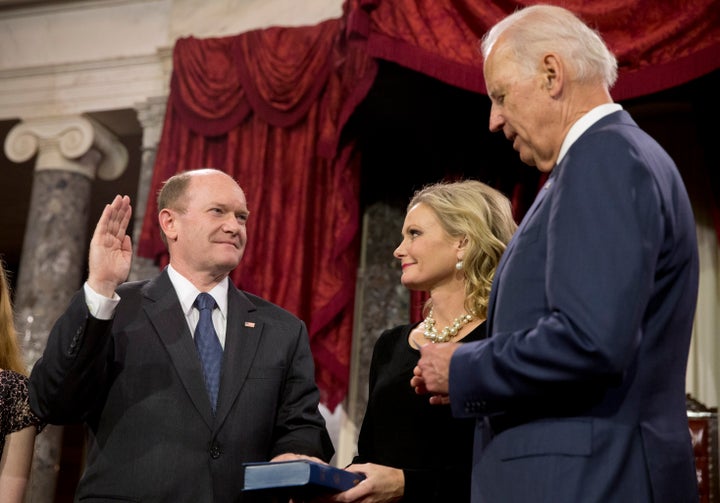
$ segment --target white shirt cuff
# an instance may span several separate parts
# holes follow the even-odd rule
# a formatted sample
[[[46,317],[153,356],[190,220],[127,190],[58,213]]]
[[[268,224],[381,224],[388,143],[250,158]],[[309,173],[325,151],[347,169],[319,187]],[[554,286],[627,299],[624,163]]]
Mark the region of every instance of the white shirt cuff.
[[[117,306],[120,300],[120,298],[117,293],[113,293],[113,298],[108,298],[96,292],[85,281],[84,288],[85,300],[90,313],[94,317],[101,320],[108,320],[113,318]]]

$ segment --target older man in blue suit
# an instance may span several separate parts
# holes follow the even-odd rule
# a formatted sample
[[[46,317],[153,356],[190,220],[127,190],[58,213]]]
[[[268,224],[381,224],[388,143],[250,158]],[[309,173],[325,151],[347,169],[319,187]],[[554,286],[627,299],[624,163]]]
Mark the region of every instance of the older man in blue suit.
[[[488,340],[463,345],[443,344],[425,346],[411,383],[419,393],[432,392],[432,403],[450,402],[455,416],[477,416],[472,502],[598,502],[690,502],[698,500],[692,450],[685,408],[685,373],[697,293],[698,263],[694,221],[687,193],[673,160],[610,98],[609,89],[616,79],[616,61],[599,36],[566,9],[539,4],[519,11],[499,22],[483,39],[484,72],[491,105],[490,130],[503,132],[525,163],[551,174],[508,247],[496,273],[488,313]]]

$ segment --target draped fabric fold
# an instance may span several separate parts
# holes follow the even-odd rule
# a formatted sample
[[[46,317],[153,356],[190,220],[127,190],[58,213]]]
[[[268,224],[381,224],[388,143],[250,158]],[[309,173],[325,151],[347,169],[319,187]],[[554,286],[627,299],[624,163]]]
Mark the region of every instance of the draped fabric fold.
[[[192,37],[176,40],[173,56],[173,71],[170,84],[170,106],[177,112],[177,119],[199,135],[208,136],[217,136],[226,133],[243,121],[251,111],[247,97],[238,76],[238,71],[233,56],[234,38],[197,39]]]
[[[317,102],[321,91],[326,84],[333,67],[334,48],[339,34],[336,19],[312,27],[284,28],[272,28],[252,31],[235,38],[236,64],[239,79],[254,112],[267,122],[277,127],[287,127],[304,118],[313,104]]]
[[[290,126],[304,118],[312,105],[316,103],[333,70],[333,59],[338,33],[338,20],[330,20],[316,26],[293,28],[272,28],[251,31],[238,36],[209,39],[184,38],[177,40],[173,57],[174,67],[171,83],[172,104],[195,132],[207,136],[218,136],[226,133],[243,121],[251,111],[273,126],[280,127]]]
[[[668,0],[661,2],[653,0],[605,0],[593,2],[582,0],[566,0],[562,2],[551,2],[570,9],[601,33],[618,58],[620,69],[618,82],[612,93],[616,101],[652,93],[685,83],[720,67],[720,11],[715,0]],[[416,70],[458,87],[479,92],[485,92],[478,41],[489,28],[502,18],[518,9],[539,2],[510,0],[481,2],[474,0],[354,0],[349,31],[355,38],[366,38],[369,56],[385,59]]]
[[[475,33],[463,18],[462,12],[458,10],[447,0],[364,0],[354,2],[348,27],[349,36],[358,39],[367,39],[367,53],[373,57],[389,60],[452,85],[476,92],[484,92],[484,82],[478,48],[479,35]],[[484,2],[493,7],[493,2]]]
[[[155,196],[163,181],[179,171],[211,166],[235,176],[246,193],[251,214],[248,226],[249,243],[243,261],[230,277],[238,285],[292,311],[307,323],[323,402],[332,410],[347,393],[356,268],[358,264],[360,155],[352,138],[342,138],[343,127],[370,89],[378,71],[376,59],[386,59],[463,89],[485,93],[478,42],[483,33],[499,19],[530,2],[507,0],[346,0],[343,17],[304,27],[272,27],[227,37],[203,39],[188,37],[176,41],[167,110],[137,254],[152,258],[161,266],[167,262],[166,250],[159,237]],[[613,92],[615,99],[627,99],[678,85],[720,68],[720,13],[715,0],[606,0],[595,2],[565,0],[560,2],[597,28],[620,58],[620,78]],[[534,189],[521,187],[514,194]]]

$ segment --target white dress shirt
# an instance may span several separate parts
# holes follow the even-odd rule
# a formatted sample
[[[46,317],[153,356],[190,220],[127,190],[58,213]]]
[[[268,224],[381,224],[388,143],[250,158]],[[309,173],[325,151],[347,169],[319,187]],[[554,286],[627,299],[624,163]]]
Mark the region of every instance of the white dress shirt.
[[[178,298],[191,334],[193,334],[199,318],[199,312],[193,305],[200,292],[190,281],[175,270],[172,266],[168,264],[167,269],[168,275]],[[223,350],[225,345],[228,303],[228,284],[229,280],[227,277],[208,292],[215,300],[217,307],[213,312],[213,324]],[[113,317],[120,298],[116,292],[112,298],[108,298],[95,292],[86,282],[84,286],[85,300],[91,315],[96,318],[107,320]]]

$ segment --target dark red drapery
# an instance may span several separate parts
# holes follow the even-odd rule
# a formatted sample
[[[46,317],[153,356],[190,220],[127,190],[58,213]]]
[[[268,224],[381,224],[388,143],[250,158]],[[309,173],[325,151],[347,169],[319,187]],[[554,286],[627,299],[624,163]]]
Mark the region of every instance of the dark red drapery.
[[[342,19],[329,20],[315,26],[256,30],[235,36],[207,39],[183,38],[175,44],[169,101],[138,252],[163,264],[168,260],[159,236],[155,195],[163,180],[180,171],[208,166],[219,168],[234,176],[245,190],[252,215],[248,224],[249,244],[242,263],[231,277],[238,286],[275,302],[300,316],[308,325],[322,399],[331,410],[343,399],[347,390],[359,227],[359,156],[352,139],[340,141],[341,129],[371,86],[377,70],[374,58],[386,59],[467,90],[485,92],[477,40],[492,24],[526,2],[461,0],[349,0]],[[601,32],[620,59],[620,77],[612,95],[622,100],[679,85],[720,67],[720,13],[715,0],[608,0],[593,2],[571,0],[556,2],[572,9]]]

